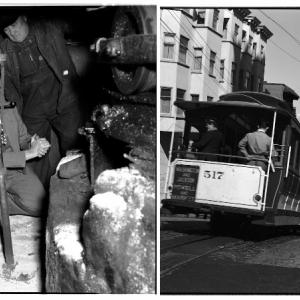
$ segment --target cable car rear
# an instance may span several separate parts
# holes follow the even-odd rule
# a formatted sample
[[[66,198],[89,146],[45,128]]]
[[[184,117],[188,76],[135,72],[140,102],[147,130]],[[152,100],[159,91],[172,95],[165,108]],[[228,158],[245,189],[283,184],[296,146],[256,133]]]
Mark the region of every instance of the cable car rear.
[[[214,223],[221,220],[225,221],[224,216],[246,217],[254,223],[266,225],[295,225],[300,223],[300,125],[290,109],[289,105],[282,100],[263,93],[249,92],[235,92],[221,96],[218,102],[202,102],[176,101],[175,105],[185,112],[185,124],[182,144],[175,150],[171,144],[170,156],[165,189],[165,197],[162,201],[164,207],[174,212],[209,212]],[[261,166],[248,164],[248,160],[239,152],[238,144],[245,134],[257,130],[256,126],[259,119],[263,119],[271,124],[269,135],[271,139],[271,150],[266,159],[262,158],[255,159],[264,161],[266,167],[264,171]],[[208,117],[218,119],[219,127],[225,137],[225,146],[221,152],[216,154],[199,152],[191,146],[190,141],[197,140],[204,130],[204,121]],[[277,155],[273,157],[274,151],[275,148]]]

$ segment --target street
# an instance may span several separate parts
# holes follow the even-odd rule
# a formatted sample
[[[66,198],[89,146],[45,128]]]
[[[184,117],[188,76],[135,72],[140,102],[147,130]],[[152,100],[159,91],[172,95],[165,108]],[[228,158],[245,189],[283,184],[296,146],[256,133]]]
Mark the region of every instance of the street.
[[[161,294],[296,294],[300,292],[300,234],[291,228],[281,229],[265,234],[263,238],[247,238],[247,234],[242,237],[229,236],[214,236],[209,233],[209,220],[197,218],[177,217],[161,217],[161,249],[160,264],[161,280],[160,284]]]

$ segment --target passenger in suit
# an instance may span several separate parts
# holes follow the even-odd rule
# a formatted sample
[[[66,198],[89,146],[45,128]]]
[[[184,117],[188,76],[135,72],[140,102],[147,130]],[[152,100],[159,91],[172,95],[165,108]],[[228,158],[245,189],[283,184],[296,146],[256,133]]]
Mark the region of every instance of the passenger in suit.
[[[1,139],[3,154],[3,163],[5,168],[6,168],[5,179],[9,212],[10,215],[20,214],[22,215],[39,216],[42,214],[45,202],[46,194],[42,183],[30,167],[26,166],[26,162],[34,158],[44,156],[47,152],[50,146],[49,142],[44,138],[40,138],[36,135],[30,136],[16,108],[10,109],[3,109],[2,113],[0,126],[1,130]]]
[[[206,120],[205,124],[207,131],[201,136],[200,140],[195,142],[193,145],[194,149],[195,148],[200,152],[208,153],[213,154],[220,154],[225,143],[224,142],[224,137],[223,135],[218,129],[217,123],[215,119],[209,118],[211,119]],[[214,155],[204,154],[204,155],[200,157],[200,159],[216,161],[218,161],[218,157]]]
[[[269,127],[268,123],[262,120],[258,125],[256,131],[246,134],[244,138],[242,138],[238,145],[240,151],[247,159],[249,165],[253,165],[260,166],[266,173],[267,169],[267,165],[268,157],[270,153],[271,149],[271,139],[266,133]],[[272,156],[276,156],[277,152],[273,149]]]

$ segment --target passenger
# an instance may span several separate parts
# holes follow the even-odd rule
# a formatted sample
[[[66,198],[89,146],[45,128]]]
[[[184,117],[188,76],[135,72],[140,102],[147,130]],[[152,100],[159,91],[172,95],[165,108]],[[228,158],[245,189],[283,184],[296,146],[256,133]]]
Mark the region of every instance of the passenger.
[[[261,166],[261,167],[266,173],[267,169],[267,165],[268,157],[270,153],[271,145],[271,139],[266,133],[269,127],[268,123],[265,121],[261,121],[258,125],[256,131],[249,133],[239,142],[238,146],[241,153],[245,156],[248,161],[248,164],[251,165]],[[273,148],[272,156],[276,156],[277,154]],[[255,160],[255,158],[262,159],[260,160]]]
[[[16,107],[12,109],[4,109],[1,120],[2,120],[1,129],[1,140],[3,152],[3,164],[6,169],[5,180],[9,213],[11,215],[17,214],[35,216],[40,216],[43,212],[46,194],[43,185],[39,179],[29,166],[25,165],[27,161],[35,158],[44,156],[47,152],[50,146],[49,142],[44,138],[40,138],[36,135],[30,136],[27,131],[26,127],[23,123]]]
[[[0,17],[0,25],[7,37],[0,43],[1,51],[7,54],[5,85],[5,94],[8,101],[15,101],[24,122],[30,134],[36,133],[51,141],[51,128],[58,136],[61,156],[68,150],[77,146],[78,138],[78,129],[81,124],[81,115],[77,93],[75,87],[77,83],[77,76],[74,65],[66,47],[62,32],[52,23],[41,21],[29,24],[27,17],[13,11],[4,16]],[[42,158],[33,162],[33,168],[43,183],[47,187],[51,176],[55,171],[56,165],[51,164],[49,153]]]
[[[224,137],[223,135],[218,129],[217,123],[215,119],[209,118],[211,119],[206,120],[205,125],[207,129],[207,133],[206,131],[201,137],[200,140],[195,142],[192,146],[201,152],[215,154],[219,154],[221,153],[225,143],[224,141]],[[200,159],[216,161],[218,161],[218,157],[214,155],[204,154],[204,155],[200,157]]]

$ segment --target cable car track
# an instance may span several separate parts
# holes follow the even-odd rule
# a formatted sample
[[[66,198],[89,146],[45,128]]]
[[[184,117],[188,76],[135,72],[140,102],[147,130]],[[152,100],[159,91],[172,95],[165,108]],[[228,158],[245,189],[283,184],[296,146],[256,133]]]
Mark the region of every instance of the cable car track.
[[[215,245],[211,247],[205,251],[199,254],[193,255],[195,254],[179,253],[170,251],[162,254],[160,259],[161,263],[160,269],[161,267],[160,277],[162,278],[172,274],[173,272],[177,270],[181,267],[188,264],[193,261],[215,252],[223,250],[230,247],[239,246],[247,242],[243,241],[234,239],[233,241],[228,242],[224,244],[222,237],[206,236],[204,238],[188,242],[175,245],[168,247],[162,248],[163,251],[170,250],[174,250],[177,248],[183,247],[189,244],[200,242],[206,242],[209,240],[214,242],[218,242],[220,240],[221,243],[219,245]],[[180,261],[172,264],[168,267],[168,260],[171,261],[177,258],[184,258]]]
[[[163,252],[176,248],[183,246],[201,241],[203,241],[213,238],[213,236],[207,235],[208,236],[203,236],[203,237],[199,239],[198,237],[193,239],[189,241],[183,242],[185,243],[180,242],[170,246],[165,247],[161,247],[161,252]]]

